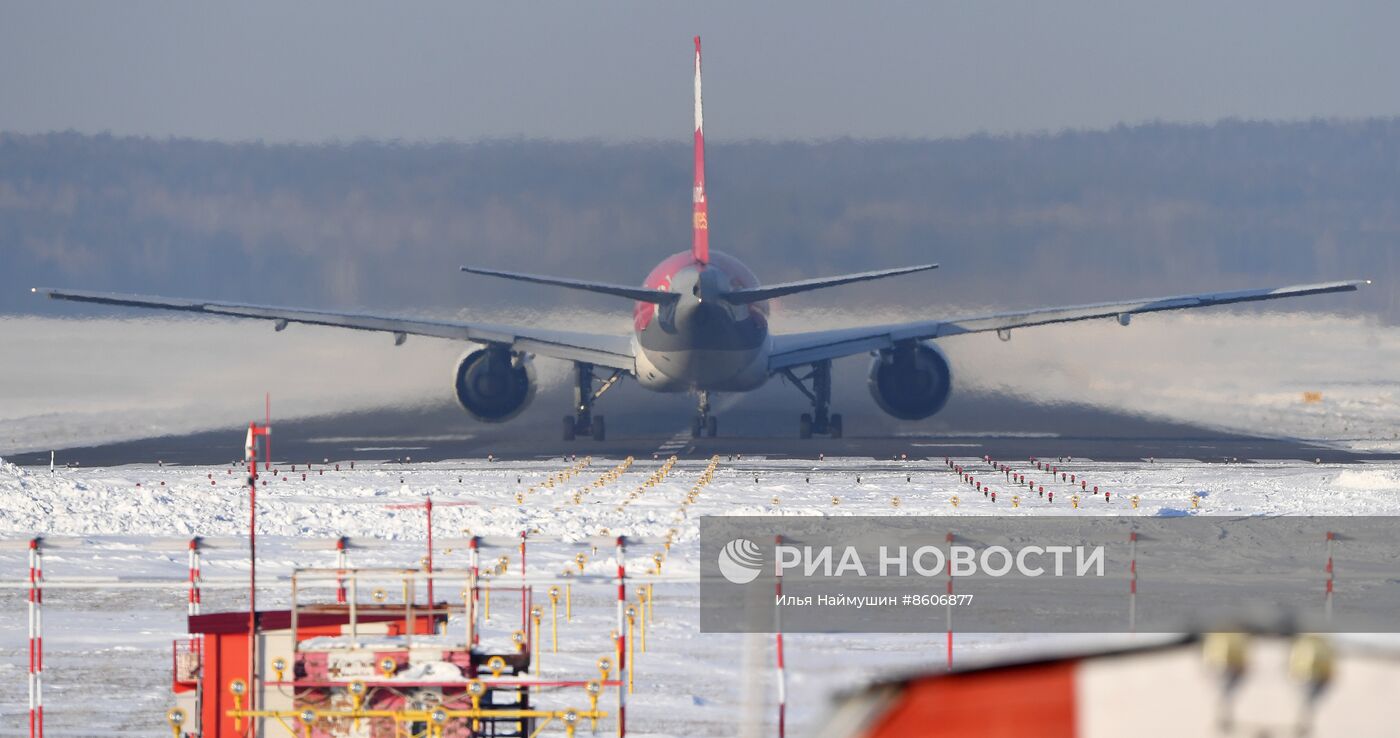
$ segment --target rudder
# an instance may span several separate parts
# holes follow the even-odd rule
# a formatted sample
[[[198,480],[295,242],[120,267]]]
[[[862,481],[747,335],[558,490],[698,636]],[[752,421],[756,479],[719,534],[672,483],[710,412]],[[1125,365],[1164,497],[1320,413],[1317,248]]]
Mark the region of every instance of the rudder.
[[[703,122],[701,76],[701,39],[697,35],[694,39],[695,46],[694,69],[694,174],[693,197],[693,229],[692,256],[698,263],[707,264],[709,260],[707,206],[705,190]]]

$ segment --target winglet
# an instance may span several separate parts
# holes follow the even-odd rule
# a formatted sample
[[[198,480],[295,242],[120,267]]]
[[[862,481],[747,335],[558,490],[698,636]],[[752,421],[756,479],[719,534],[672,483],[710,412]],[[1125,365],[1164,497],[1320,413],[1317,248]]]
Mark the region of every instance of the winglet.
[[[709,260],[707,206],[705,188],[703,123],[701,73],[701,39],[697,35],[694,39],[695,46],[694,69],[694,169],[693,198],[693,231],[692,256],[698,263],[707,264]]]

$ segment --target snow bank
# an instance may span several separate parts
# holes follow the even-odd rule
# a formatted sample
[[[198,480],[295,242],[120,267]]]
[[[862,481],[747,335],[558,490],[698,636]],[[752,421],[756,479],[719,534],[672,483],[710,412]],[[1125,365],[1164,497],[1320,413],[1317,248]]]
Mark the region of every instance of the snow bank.
[[[1386,469],[1375,469],[1353,470],[1348,469],[1340,472],[1333,481],[1334,486],[1346,489],[1357,490],[1400,490],[1400,472]]]

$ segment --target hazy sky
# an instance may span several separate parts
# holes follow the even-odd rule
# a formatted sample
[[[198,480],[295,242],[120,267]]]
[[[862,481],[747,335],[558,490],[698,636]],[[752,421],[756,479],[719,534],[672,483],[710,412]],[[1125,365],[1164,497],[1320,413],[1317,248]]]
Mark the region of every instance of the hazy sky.
[[[1282,119],[1399,115],[1400,2],[1262,2],[837,2],[787,1],[751,2],[249,3],[5,3],[0,11],[0,130],[26,132],[57,130],[241,140],[460,139],[504,136],[684,140],[690,128],[690,35],[705,36],[707,131],[712,138],[937,137],[970,133],[1095,128],[1145,120],[1206,121],[1226,117]]]

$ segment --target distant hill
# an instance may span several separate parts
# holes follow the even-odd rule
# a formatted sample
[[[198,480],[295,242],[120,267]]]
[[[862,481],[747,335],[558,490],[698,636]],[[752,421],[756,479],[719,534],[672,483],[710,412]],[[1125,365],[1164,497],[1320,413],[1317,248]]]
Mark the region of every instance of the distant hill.
[[[1367,311],[1400,322],[1395,286],[1400,235],[1400,118],[1354,122],[1162,124],[1037,136],[978,136],[954,140],[712,143],[708,165],[712,245],[744,258],[766,282],[933,259],[944,264],[941,271],[826,295],[853,302],[1016,306],[1351,277],[1375,277],[1379,285],[1363,294],[1315,300],[1307,306]],[[530,142],[404,145],[373,142],[320,146],[232,144],[55,133],[0,136],[0,313],[74,311],[28,295],[30,285],[53,285],[323,306],[442,311],[501,304],[614,304],[602,298],[506,285],[456,272],[465,263],[636,283],[661,256],[688,247],[689,145]]]

